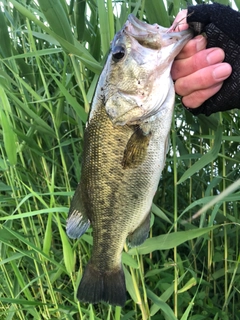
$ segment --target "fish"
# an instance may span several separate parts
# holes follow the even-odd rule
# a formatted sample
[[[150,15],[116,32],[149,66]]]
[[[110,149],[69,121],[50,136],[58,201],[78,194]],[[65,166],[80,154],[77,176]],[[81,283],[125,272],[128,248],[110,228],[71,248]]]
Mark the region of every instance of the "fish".
[[[83,156],[80,182],[72,199],[66,225],[67,236],[74,239],[81,237],[91,225],[92,229],[93,241],[92,253],[83,273],[77,292],[77,297],[81,302],[93,303],[106,302],[110,304],[123,307],[126,302],[126,286],[121,256],[126,240],[131,247],[141,245],[149,235],[152,200],[157,189],[164,165],[169,143],[169,137],[175,98],[174,86],[170,73],[172,62],[183,47],[192,37],[192,32],[188,30],[177,32],[168,32],[168,29],[155,24],[151,25],[137,19],[134,15],[130,14],[122,29],[114,36],[106,63],[99,78],[84,134]]]

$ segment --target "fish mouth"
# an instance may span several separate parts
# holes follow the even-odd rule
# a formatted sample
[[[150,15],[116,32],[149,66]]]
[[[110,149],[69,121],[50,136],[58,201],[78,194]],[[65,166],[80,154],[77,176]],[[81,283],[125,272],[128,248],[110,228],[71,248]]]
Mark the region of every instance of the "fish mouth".
[[[175,47],[179,47],[183,42],[187,42],[189,40],[193,37],[193,31],[189,29],[181,31],[175,32],[168,32],[171,29],[160,26],[156,24],[151,25],[138,19],[132,14],[130,14],[126,23],[125,24],[123,29],[125,33],[134,38],[139,42],[139,44],[145,47],[158,50],[166,46],[170,45],[174,43],[180,43]]]
[[[148,35],[149,33],[150,32],[154,34],[156,34],[160,32],[167,32],[168,30],[169,29],[164,27],[157,25],[159,24],[154,24],[152,25],[142,21],[137,18],[132,14],[130,14],[126,23],[126,24],[130,23],[135,30],[139,30],[138,31],[139,36],[142,32],[143,35]]]
[[[152,25],[139,20],[133,15],[129,15],[128,19],[122,29],[115,35],[111,48],[111,54],[108,59],[113,67],[116,67],[116,74],[124,70],[126,77],[120,76],[122,83],[119,83],[113,90],[114,94],[108,96],[105,102],[106,112],[114,125],[137,124],[151,118],[151,122],[160,109],[164,110],[165,101],[167,101],[169,93],[173,96],[173,86],[170,74],[171,67],[174,59],[188,41],[193,37],[193,33],[190,29],[177,32],[170,32],[169,28],[162,27],[156,24]],[[132,85],[127,84],[128,78],[131,78]],[[164,89],[162,95],[157,91]]]

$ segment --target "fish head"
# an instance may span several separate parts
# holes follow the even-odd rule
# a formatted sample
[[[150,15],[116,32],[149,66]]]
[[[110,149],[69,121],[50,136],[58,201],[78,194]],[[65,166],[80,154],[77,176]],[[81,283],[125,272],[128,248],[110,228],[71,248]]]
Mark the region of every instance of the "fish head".
[[[107,113],[114,124],[118,125],[133,124],[138,124],[147,120],[158,113],[166,107],[166,101],[168,101],[169,94],[173,95],[172,102],[174,99],[173,84],[170,73],[172,62],[188,40],[192,39],[192,30],[187,30],[176,32],[169,32],[169,29],[160,26],[156,24],[151,25],[141,21],[132,15],[129,15],[128,19],[123,27],[115,36],[112,42],[110,52],[99,82],[101,89],[101,93]]]

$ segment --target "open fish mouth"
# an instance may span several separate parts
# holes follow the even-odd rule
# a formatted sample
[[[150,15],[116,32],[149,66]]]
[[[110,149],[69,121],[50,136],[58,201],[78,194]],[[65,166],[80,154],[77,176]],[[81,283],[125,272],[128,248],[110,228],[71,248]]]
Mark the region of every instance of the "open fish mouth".
[[[127,34],[132,37],[136,39],[143,47],[147,47],[153,49],[159,50],[164,46],[169,45],[173,43],[186,41],[186,38],[190,40],[192,38],[193,34],[191,30],[185,30],[177,32],[169,32],[170,28],[166,28],[155,24],[151,25],[138,19],[132,14],[130,14],[122,30]]]
[[[172,81],[170,75],[170,70],[174,59],[183,47],[192,37],[193,33],[190,29],[177,32],[169,32],[171,29],[162,27],[157,24],[151,25],[137,19],[134,15],[130,14],[124,26],[115,36],[111,46],[111,54],[109,58],[112,67],[116,66],[119,82],[117,87],[112,88],[112,93],[107,96],[105,105],[106,111],[113,124],[118,125],[134,125],[140,121],[144,121],[148,118],[158,113],[160,109],[164,110],[163,103],[168,95],[169,89],[172,85]],[[118,72],[130,72],[132,85],[128,86],[128,76],[124,77]]]
[[[156,24],[151,25],[147,23],[142,21],[137,18],[132,14],[131,13],[128,17],[128,19],[125,25],[132,27],[133,30],[137,31],[137,34],[140,35],[142,35],[141,34],[146,36],[150,33],[156,34],[160,32],[167,32],[169,28],[165,28],[155,23]]]
[[[172,45],[170,54],[172,58],[172,56],[176,56],[182,47],[182,43],[185,43],[193,37],[193,31],[189,29],[181,31],[176,32],[172,32],[171,28],[167,28],[160,26],[156,24],[151,25],[138,19],[132,14],[128,15],[128,19],[121,30],[116,34],[111,45],[112,49],[116,46],[124,42],[127,37],[138,43],[140,47],[149,49],[160,50],[165,47]]]

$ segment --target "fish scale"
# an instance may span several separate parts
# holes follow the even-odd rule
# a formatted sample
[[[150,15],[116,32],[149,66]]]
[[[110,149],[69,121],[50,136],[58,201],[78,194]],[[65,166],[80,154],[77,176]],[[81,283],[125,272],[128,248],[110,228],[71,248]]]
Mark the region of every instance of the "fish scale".
[[[171,64],[174,58],[184,45],[192,36],[190,31],[167,33],[168,29],[162,28],[156,25],[152,26],[142,22],[130,15],[122,30],[116,34],[106,63],[98,82],[84,136],[83,158],[80,182],[73,197],[67,222],[67,233],[70,238],[79,238],[91,224],[93,231],[93,244],[91,257],[85,269],[76,295],[80,301],[95,303],[102,301],[115,305],[124,306],[126,299],[126,289],[124,275],[121,260],[121,255],[126,239],[131,246],[139,245],[146,239],[149,234],[151,206],[165,162],[175,97],[174,89],[170,73]]]
[[[83,195],[86,190],[89,190],[84,196],[84,201],[86,206],[91,202],[94,210],[87,213],[93,227],[93,257],[96,256],[95,265],[104,270],[107,268],[108,260],[113,256],[118,257],[118,262],[114,265],[119,265],[120,254],[127,235],[135,229],[135,224],[136,218],[139,218],[139,207],[143,207],[145,200],[141,194],[136,198],[136,191],[139,187],[144,191],[150,183],[147,177],[147,171],[145,167],[139,170],[143,171],[142,174],[132,169],[128,170],[123,169],[121,162],[126,145],[134,130],[127,126],[114,126],[107,115],[105,109],[102,107],[100,114],[97,113],[89,125],[85,133],[84,148],[86,153],[91,152],[92,156],[97,155],[96,163],[98,167],[93,167],[91,162],[82,165],[86,168],[82,174],[81,185],[87,187],[80,191]],[[97,197],[90,190],[89,180],[100,193]],[[118,239],[122,239],[118,246],[112,240],[109,234],[114,234]],[[143,219],[149,212],[151,204],[150,200],[146,211],[143,215]],[[125,212],[131,214],[131,219],[126,220]],[[103,251],[104,253],[104,260],[98,263]],[[101,137],[101,143],[97,140]],[[119,215],[120,210],[124,213]],[[100,122],[103,126],[98,126]],[[105,154],[101,151],[105,149]],[[155,157],[150,157],[153,161]],[[102,230],[101,234],[97,230]],[[94,129],[96,125],[98,130]],[[103,228],[107,225],[107,229]],[[86,158],[84,153],[83,158]],[[96,247],[96,254],[94,250]]]

